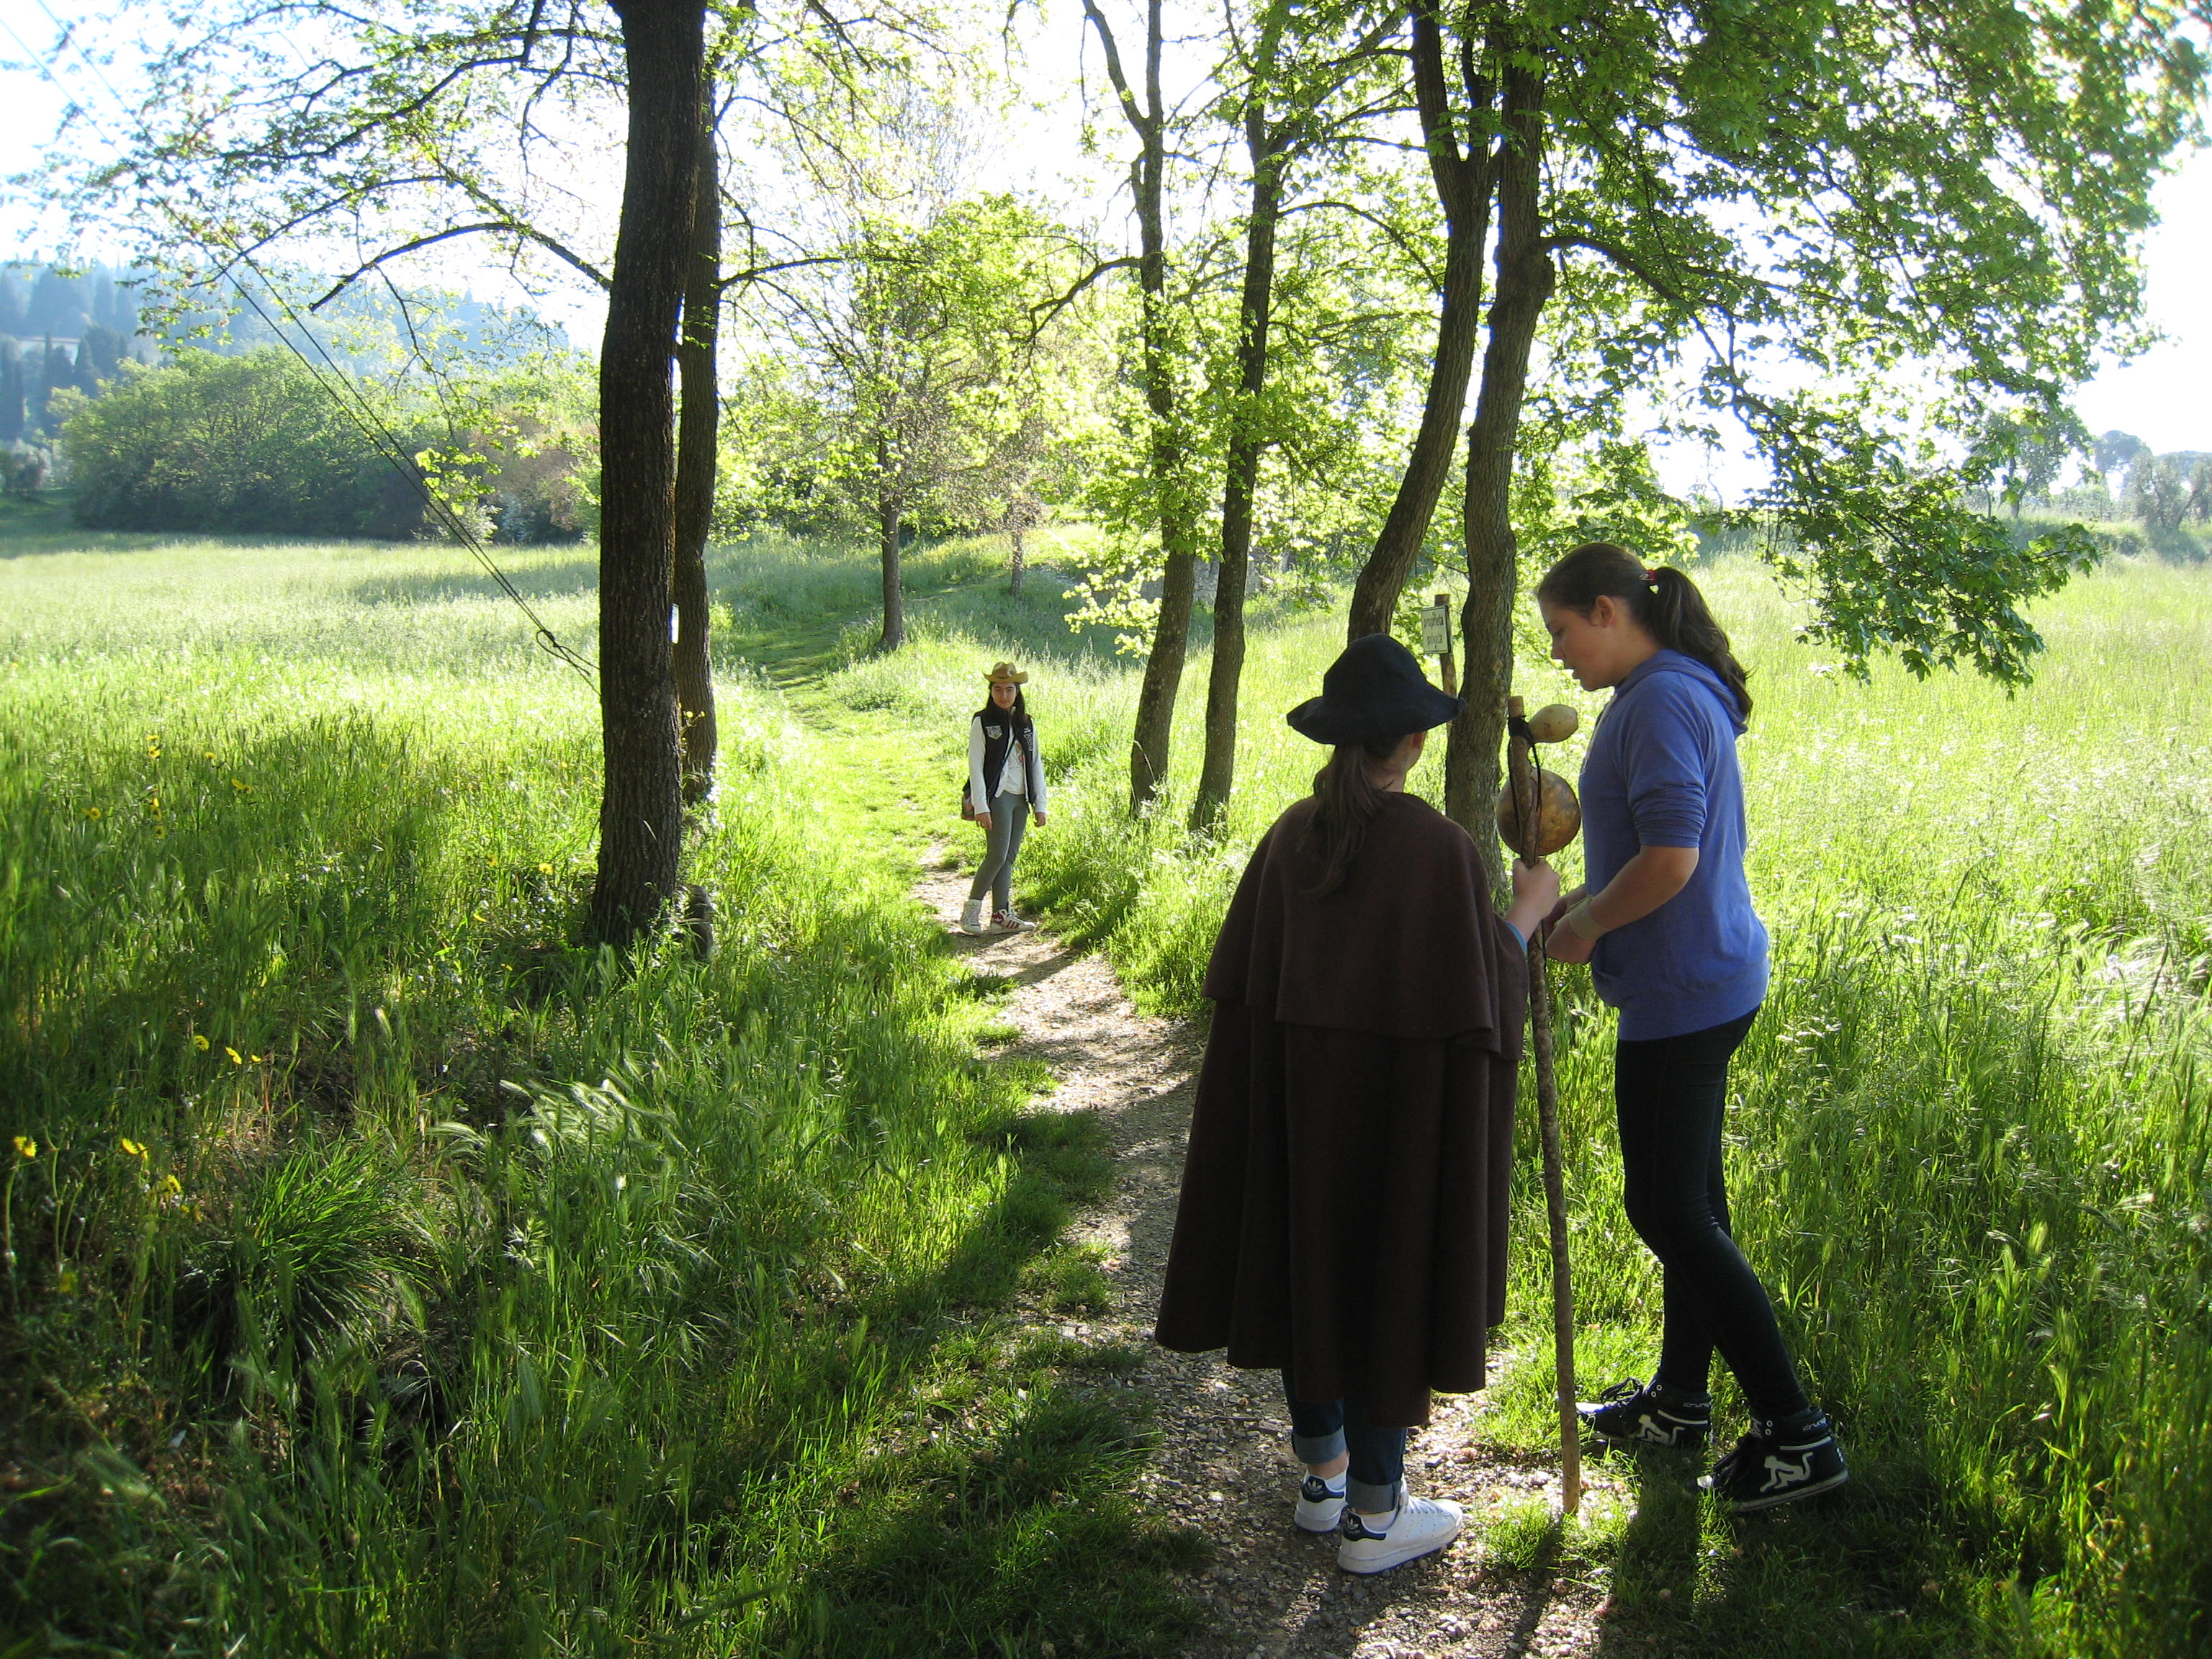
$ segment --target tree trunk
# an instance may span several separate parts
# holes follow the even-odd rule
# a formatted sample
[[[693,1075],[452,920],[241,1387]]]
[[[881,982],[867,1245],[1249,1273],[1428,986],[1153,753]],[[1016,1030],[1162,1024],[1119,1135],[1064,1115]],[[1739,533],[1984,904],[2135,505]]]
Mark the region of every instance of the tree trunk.
[[[1025,567],[1024,547],[1024,525],[1018,516],[1010,521],[1008,530],[1010,543],[1010,596],[1017,598],[1021,596]]]
[[[681,388],[675,497],[675,547],[672,592],[677,620],[674,665],[679,719],[683,799],[692,806],[705,799],[712,786],[718,744],[708,644],[709,608],[704,556],[711,527],[718,461],[719,396],[717,359],[720,297],[720,224],[713,83],[709,78],[703,86],[691,253],[683,297],[683,322],[676,354]]]
[[[1517,541],[1510,517],[1510,488],[1530,354],[1539,319],[1555,283],[1555,268],[1541,233],[1540,203],[1544,80],[1541,73],[1516,68],[1504,75],[1504,135],[1498,166],[1499,233],[1496,257],[1498,276],[1476,416],[1469,432],[1464,512],[1470,586],[1462,615],[1466,711],[1451,726],[1447,757],[1446,805],[1449,814],[1470,830],[1495,878],[1501,869],[1492,814],[1498,787],[1498,759],[1512,673],[1512,614],[1517,590]]]
[[[1460,432],[1480,323],[1483,254],[1488,234],[1493,176],[1487,142],[1478,137],[1462,156],[1449,106],[1443,34],[1434,0],[1418,0],[1413,9],[1411,34],[1417,104],[1429,150],[1431,174],[1445,220],[1447,248],[1437,335],[1422,418],[1396,496],[1354,587],[1346,638],[1389,631],[1400,593],[1409,578],[1449,473]],[[1493,96],[1487,80],[1468,74],[1465,90],[1478,113],[1487,113]]]
[[[902,516],[902,501],[893,495],[878,495],[878,507],[883,606],[883,626],[878,646],[878,653],[888,653],[902,647],[905,638],[903,613],[900,538]],[[888,471],[888,456],[879,453],[879,460]]]
[[[1139,283],[1142,298],[1141,372],[1150,417],[1150,469],[1163,556],[1162,590],[1154,635],[1140,687],[1131,750],[1131,810],[1139,812],[1155,798],[1167,775],[1176,702],[1186,657],[1194,596],[1196,514],[1182,479],[1184,456],[1174,383],[1177,349],[1170,332],[1165,276],[1164,179],[1166,162],[1165,116],[1160,86],[1164,0],[1147,0],[1145,103],[1139,104],[1126,81],[1111,29],[1092,0],[1085,0],[1085,13],[1098,33],[1125,117],[1141,143],[1132,180],[1140,234]]]
[[[678,883],[682,815],[675,680],[670,637],[674,487],[672,355],[690,239],[703,71],[702,0],[619,0],[628,83],[629,116],[625,179],[599,374],[603,477],[599,650],[604,765],[599,866],[589,913],[595,935],[621,947],[653,925]]]
[[[1238,404],[1227,459],[1201,776],[1190,820],[1194,831],[1212,831],[1224,817],[1233,787],[1240,679],[1245,652],[1244,611],[1254,498],[1265,443],[1258,428],[1260,397],[1264,388],[1271,322],[1276,236],[1285,157],[1282,135],[1269,132],[1262,94],[1256,86],[1248,100],[1245,113],[1246,140],[1253,167],[1252,204],[1240,308]]]

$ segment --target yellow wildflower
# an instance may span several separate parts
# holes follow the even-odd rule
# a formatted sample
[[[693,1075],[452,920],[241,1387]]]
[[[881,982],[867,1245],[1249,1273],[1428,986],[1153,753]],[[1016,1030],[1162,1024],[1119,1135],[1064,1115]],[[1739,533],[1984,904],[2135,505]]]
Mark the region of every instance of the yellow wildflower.
[[[147,1149],[141,1144],[126,1136],[118,1138],[118,1146],[126,1154],[143,1160],[148,1157]]]
[[[209,1040],[204,1035],[194,1034],[191,1040],[192,1045],[198,1051],[207,1052],[210,1047]]]
[[[553,872],[553,866],[549,863],[541,863],[538,867],[540,874],[550,876]]]
[[[181,1185],[178,1177],[173,1173],[164,1176],[160,1184],[161,1189],[173,1197],[181,1194]]]
[[[12,1137],[14,1147],[20,1156],[27,1159],[35,1158],[38,1154],[38,1145],[34,1139],[21,1135]]]
[[[234,1065],[241,1065],[245,1062],[239,1051],[234,1048],[226,1045],[224,1051]]]
[[[98,821],[102,816],[102,810],[96,805],[84,809],[84,815],[88,820]]]
[[[230,781],[234,791],[243,793],[248,792],[249,787],[240,779],[234,777]]]

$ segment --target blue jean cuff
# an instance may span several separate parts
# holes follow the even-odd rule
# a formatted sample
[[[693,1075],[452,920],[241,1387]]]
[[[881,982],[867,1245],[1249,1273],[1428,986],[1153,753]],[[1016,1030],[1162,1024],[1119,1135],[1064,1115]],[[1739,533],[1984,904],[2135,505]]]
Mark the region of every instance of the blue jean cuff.
[[[1294,1454],[1300,1462],[1310,1466],[1324,1464],[1346,1454],[1347,1443],[1344,1431],[1340,1428],[1324,1437],[1308,1437],[1292,1433],[1291,1443]]]
[[[1347,1478],[1346,1491],[1346,1502],[1353,1510],[1364,1514],[1393,1513],[1402,1507],[1404,1494],[1403,1479],[1387,1484],[1380,1485]]]

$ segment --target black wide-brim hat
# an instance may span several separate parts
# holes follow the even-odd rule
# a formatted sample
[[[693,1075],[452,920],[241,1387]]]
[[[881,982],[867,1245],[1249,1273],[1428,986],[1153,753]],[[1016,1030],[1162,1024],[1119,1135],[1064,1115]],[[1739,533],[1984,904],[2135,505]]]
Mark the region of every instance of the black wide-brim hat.
[[[1424,731],[1455,719],[1465,707],[1464,698],[1446,694],[1429,683],[1411,651],[1392,636],[1377,632],[1352,642],[1324,673],[1322,695],[1292,708],[1285,718],[1293,729],[1313,741],[1330,744],[1367,743]]]

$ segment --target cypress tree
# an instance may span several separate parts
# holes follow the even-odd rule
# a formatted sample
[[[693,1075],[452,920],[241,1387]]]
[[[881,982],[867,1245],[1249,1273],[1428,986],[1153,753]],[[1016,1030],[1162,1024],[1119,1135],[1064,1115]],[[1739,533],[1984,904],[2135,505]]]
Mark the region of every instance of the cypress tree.
[[[27,427],[39,436],[49,439],[52,434],[48,423],[49,404],[54,389],[70,384],[73,367],[67,349],[58,344],[49,333],[44,342],[44,349],[35,378],[27,387]]]
[[[26,431],[23,368],[21,351],[14,338],[0,338],[0,442],[11,443],[21,441]]]

